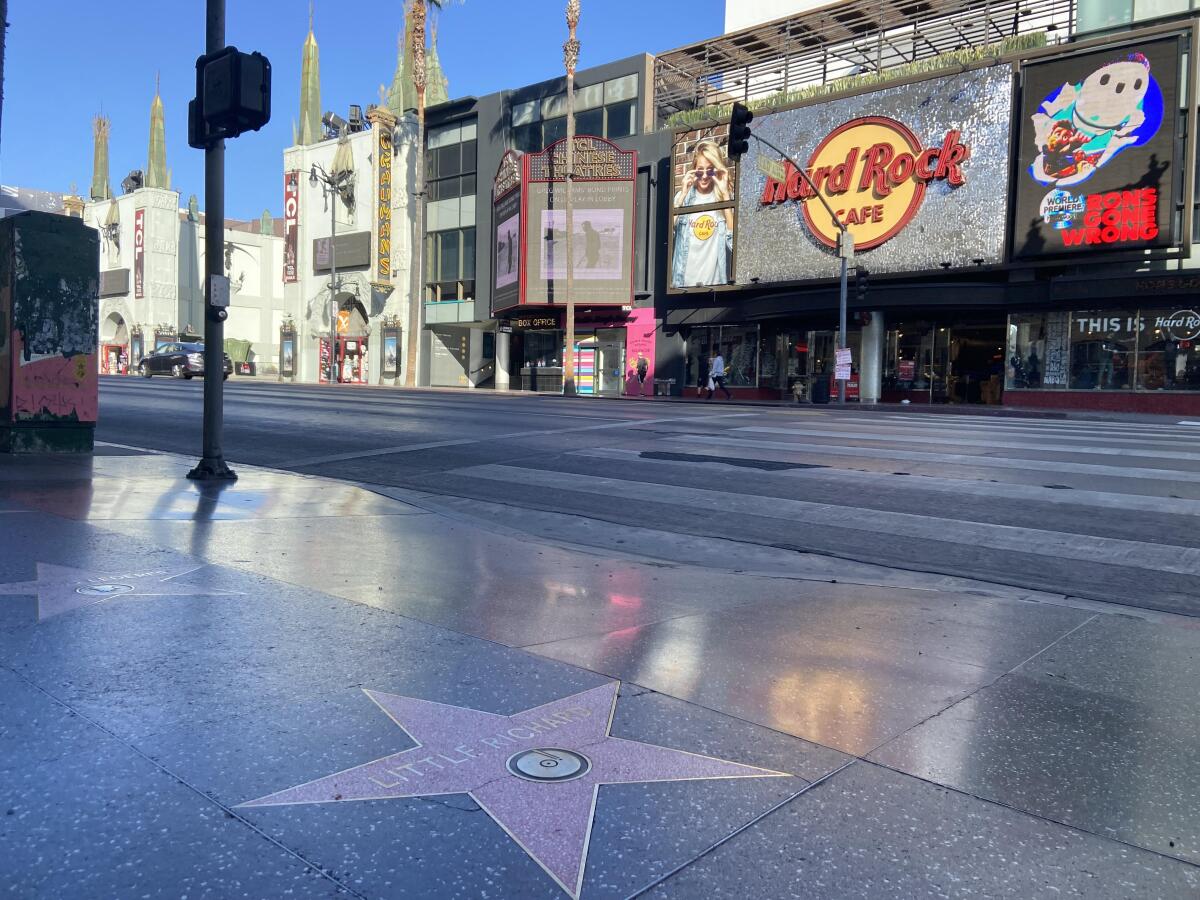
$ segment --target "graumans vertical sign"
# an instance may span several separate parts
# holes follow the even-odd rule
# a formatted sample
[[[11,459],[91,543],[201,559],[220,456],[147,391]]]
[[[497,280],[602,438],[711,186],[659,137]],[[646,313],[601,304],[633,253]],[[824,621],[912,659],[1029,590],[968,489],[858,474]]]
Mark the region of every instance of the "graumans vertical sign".
[[[391,279],[392,195],[392,177],[393,141],[390,129],[386,127],[376,127],[377,135],[376,157],[378,168],[377,203],[377,250],[376,255],[377,275],[380,281]]]

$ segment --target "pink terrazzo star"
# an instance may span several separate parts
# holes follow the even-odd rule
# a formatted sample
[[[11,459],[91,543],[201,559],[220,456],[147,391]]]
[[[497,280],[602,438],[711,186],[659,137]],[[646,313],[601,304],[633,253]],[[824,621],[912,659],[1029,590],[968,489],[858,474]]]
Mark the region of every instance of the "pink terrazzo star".
[[[782,773],[645,743],[611,737],[609,731],[620,682],[611,683],[509,716],[373,691],[365,693],[418,743],[414,748],[242,804],[247,807],[401,798],[466,793],[483,809],[573,898],[580,893],[598,789],[601,784],[751,777],[779,777]],[[542,773],[568,773],[557,781],[534,781]]]
[[[0,595],[35,595],[38,599],[38,620],[42,621],[80,607],[97,603],[119,596],[201,596],[228,595],[236,592],[208,589],[198,586],[178,583],[173,580],[197,570],[202,567],[173,571],[169,570],[147,570],[136,572],[100,575],[92,571],[43,563],[37,563],[37,580],[4,584],[0,584]]]

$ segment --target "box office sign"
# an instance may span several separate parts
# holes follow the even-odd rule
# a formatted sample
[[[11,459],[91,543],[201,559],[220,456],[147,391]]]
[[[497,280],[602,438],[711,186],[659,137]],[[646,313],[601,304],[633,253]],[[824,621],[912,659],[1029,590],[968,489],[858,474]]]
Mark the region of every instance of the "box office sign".
[[[908,272],[1001,263],[1004,259],[1009,177],[1013,68],[997,66],[895,87],[762,116],[754,128],[801,163],[842,224],[854,235],[858,257],[873,273]],[[801,174],[788,165],[781,181],[759,167],[744,166],[738,174],[735,281],[739,284],[800,281],[837,275],[837,228]]]
[[[1182,190],[1184,155],[1180,138],[1178,90],[1182,39],[1179,35],[1140,42],[1115,44],[1098,50],[1025,66],[1018,131],[1019,148],[1013,227],[1013,255],[1017,260],[1166,248],[1178,244],[1181,237],[1173,232],[1173,210]]]

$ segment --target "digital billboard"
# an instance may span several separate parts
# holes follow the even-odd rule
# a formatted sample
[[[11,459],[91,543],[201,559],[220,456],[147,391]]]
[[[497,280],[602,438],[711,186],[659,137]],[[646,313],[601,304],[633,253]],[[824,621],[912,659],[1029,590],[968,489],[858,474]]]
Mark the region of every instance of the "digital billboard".
[[[1179,94],[1181,39],[1178,35],[1110,46],[1084,53],[1031,63],[1023,67],[1013,231],[1013,259],[1077,256],[1172,247],[1182,239],[1173,221],[1175,205],[1182,192],[1185,156],[1180,131]]]
[[[574,303],[593,305],[626,305],[632,302],[636,190],[636,154],[595,136],[575,137],[572,192],[572,260],[567,260],[566,173],[565,141],[557,142],[542,153],[530,154],[526,159],[524,260],[526,267],[523,302],[527,304],[565,304],[567,265],[574,275]]]
[[[517,154],[509,150],[503,156],[493,183],[493,220],[495,231],[493,245],[493,256],[492,310],[501,310],[520,304],[521,238],[522,175],[523,159]]]

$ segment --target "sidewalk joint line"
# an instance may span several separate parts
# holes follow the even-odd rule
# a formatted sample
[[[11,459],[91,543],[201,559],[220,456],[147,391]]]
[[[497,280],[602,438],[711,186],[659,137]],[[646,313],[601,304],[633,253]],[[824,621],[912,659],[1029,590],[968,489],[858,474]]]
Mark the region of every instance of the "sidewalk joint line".
[[[366,896],[338,879],[319,864],[308,859],[250,821],[230,807],[196,787],[188,781],[151,757],[131,742],[47,690],[24,674],[0,662],[0,667],[17,677],[61,707],[111,738],[164,774],[205,801],[215,806],[231,818],[236,820],[282,851],[358,900],[369,900]]]
[[[1023,661],[998,674],[994,678],[970,691],[963,696],[929,715],[900,732],[888,738],[862,754],[863,759],[869,761],[869,757],[886,746],[894,742],[977,695],[983,691],[997,684],[1000,680],[1013,674],[1045,652],[1070,636],[1099,618],[1100,613],[1093,613],[1087,619],[1060,635]]]
[[[642,896],[697,862],[728,842],[804,794],[824,783],[846,769],[861,761],[857,758],[852,758],[843,764],[821,776],[772,806],[701,851],[695,856],[628,895],[628,900]]]

